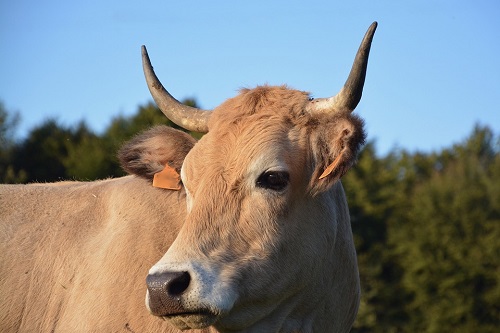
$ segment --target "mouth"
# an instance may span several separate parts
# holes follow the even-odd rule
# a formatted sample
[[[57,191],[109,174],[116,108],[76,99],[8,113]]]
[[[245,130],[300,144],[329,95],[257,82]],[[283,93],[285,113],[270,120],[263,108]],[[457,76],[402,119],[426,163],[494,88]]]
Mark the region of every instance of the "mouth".
[[[218,316],[211,312],[207,310],[200,310],[198,311],[193,311],[173,314],[171,315],[162,316],[163,319],[167,320],[179,329],[183,330],[188,329],[201,329],[206,328],[214,324],[217,320]]]

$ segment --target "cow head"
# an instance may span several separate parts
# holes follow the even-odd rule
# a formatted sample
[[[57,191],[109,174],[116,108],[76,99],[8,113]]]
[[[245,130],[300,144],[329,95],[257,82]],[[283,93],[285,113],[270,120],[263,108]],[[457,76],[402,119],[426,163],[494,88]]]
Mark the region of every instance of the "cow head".
[[[146,51],[143,47],[143,62],[148,85],[157,104],[171,120],[188,129],[208,133],[195,144],[180,131],[161,129],[141,136],[123,149],[122,162],[129,171],[150,179],[167,161],[179,170],[186,195],[187,213],[177,237],[165,255],[151,269],[147,278],[146,304],[151,313],[167,319],[179,329],[202,328],[213,325],[221,331],[284,332],[348,330],[356,314],[359,302],[359,278],[347,207],[339,179],[355,163],[356,155],[365,138],[362,121],[351,113],[361,98],[370,46],[376,26],[375,22],[369,29],[359,49],[350,74],[340,93],[331,98],[311,99],[307,93],[290,89],[285,86],[275,87],[266,86],[242,90],[238,96],[228,100],[212,111],[200,110],[181,105],[163,87],[154,74]],[[163,141],[177,157],[155,158]]]

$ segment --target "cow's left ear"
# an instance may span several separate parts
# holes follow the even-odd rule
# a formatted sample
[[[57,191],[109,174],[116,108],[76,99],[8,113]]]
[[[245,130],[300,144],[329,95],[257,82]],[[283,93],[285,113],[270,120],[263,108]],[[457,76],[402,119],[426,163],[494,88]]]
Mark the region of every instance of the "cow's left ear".
[[[363,122],[358,116],[348,113],[333,116],[328,119],[319,119],[319,123],[311,135],[311,150],[313,155],[314,165],[314,170],[309,185],[310,192],[314,195],[326,191],[337,181],[355,164],[359,150],[364,143],[366,136],[363,127]]]
[[[186,133],[167,126],[157,126],[136,136],[128,142],[119,150],[118,157],[122,167],[127,173],[136,175],[152,181],[155,174],[163,170],[167,164],[179,173],[185,157],[197,141],[193,137]]]

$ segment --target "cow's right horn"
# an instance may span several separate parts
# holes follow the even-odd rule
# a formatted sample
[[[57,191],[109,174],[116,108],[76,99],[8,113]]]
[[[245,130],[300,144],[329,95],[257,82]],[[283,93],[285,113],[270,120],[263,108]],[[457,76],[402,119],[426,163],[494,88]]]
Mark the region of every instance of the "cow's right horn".
[[[152,66],[145,46],[143,44],[142,49],[142,55],[143,69],[149,90],[155,102],[166,117],[179,126],[183,128],[191,131],[204,133],[208,132],[208,120],[211,114],[210,110],[204,110],[184,105],[174,98],[163,86],[157,77]]]

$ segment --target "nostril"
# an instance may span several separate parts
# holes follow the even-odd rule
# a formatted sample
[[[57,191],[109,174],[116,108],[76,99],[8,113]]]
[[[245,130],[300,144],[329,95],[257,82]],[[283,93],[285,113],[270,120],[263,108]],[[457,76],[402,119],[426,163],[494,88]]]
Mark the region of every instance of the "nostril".
[[[178,272],[167,271],[160,274],[156,274],[148,275],[146,281],[148,288],[149,292],[154,296],[162,297],[176,297],[184,293],[189,286],[191,278],[189,272],[184,271]]]
[[[183,293],[188,287],[190,283],[190,276],[188,272],[182,272],[182,273],[170,281],[167,285],[167,291],[169,295],[173,296],[177,296]]]

